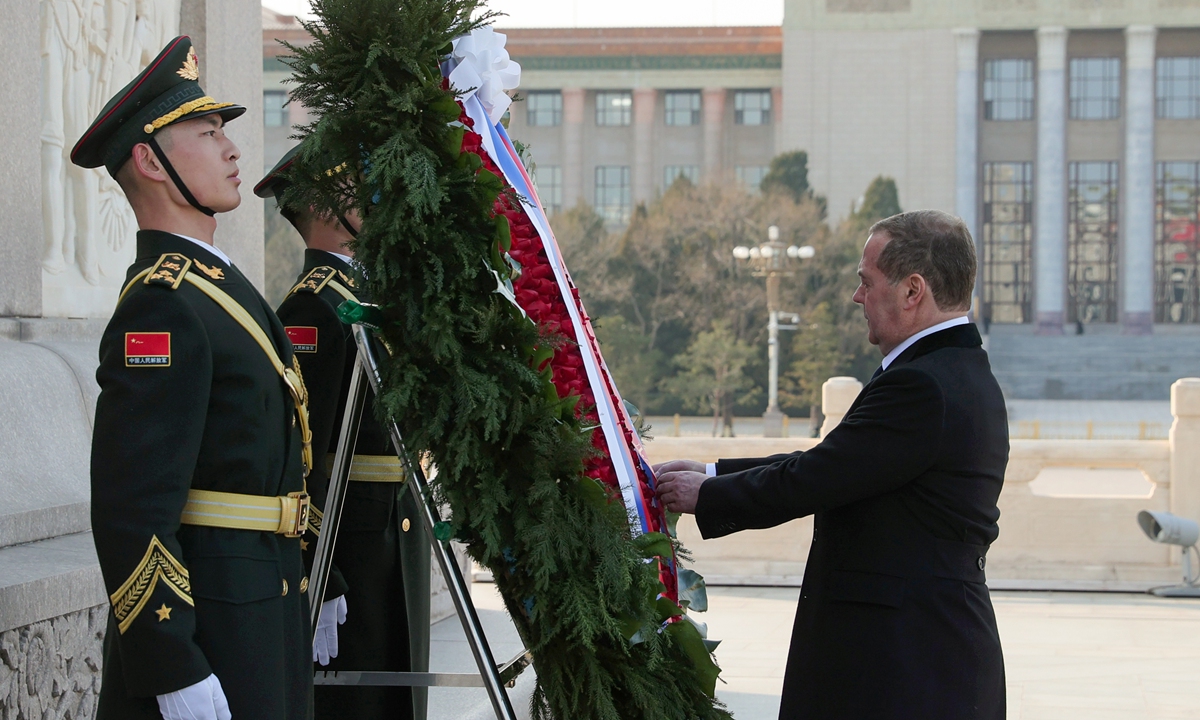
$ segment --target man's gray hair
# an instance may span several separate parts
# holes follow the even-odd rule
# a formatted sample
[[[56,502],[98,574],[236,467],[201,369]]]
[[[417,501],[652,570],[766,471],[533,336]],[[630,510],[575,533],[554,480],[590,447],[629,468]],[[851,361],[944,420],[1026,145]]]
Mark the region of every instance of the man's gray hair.
[[[976,256],[974,243],[968,228],[960,218],[937,210],[921,210],[898,214],[875,223],[869,233],[884,232],[890,239],[878,257],[877,266],[893,285],[914,274],[922,276],[929,286],[937,307],[943,311],[970,309],[976,273]]]

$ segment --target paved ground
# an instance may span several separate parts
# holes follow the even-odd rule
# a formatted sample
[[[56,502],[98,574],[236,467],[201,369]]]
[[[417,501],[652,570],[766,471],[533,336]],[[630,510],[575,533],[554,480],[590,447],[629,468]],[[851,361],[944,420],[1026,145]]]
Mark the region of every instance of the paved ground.
[[[1145,595],[1108,593],[994,592],[993,598],[1005,650],[1010,720],[1157,720],[1171,718],[1200,718],[1200,600],[1167,600]],[[718,684],[718,694],[739,720],[771,720],[775,719],[798,588],[709,588],[710,611],[696,616],[709,624],[709,636],[724,640],[717,652],[725,684]],[[492,584],[475,583],[472,592],[498,658],[511,656],[521,648]],[[433,689],[430,720],[494,718],[484,691],[471,689]],[[469,671],[474,665],[455,617],[434,625],[433,669]],[[527,704],[533,678],[529,670],[510,692],[519,717],[527,717]]]

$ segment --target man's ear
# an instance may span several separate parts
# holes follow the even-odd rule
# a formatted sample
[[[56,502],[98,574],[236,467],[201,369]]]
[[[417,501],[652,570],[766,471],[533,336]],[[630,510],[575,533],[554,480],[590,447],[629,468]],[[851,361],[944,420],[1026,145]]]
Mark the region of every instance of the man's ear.
[[[147,143],[139,143],[133,147],[131,158],[136,176],[146,178],[153,181],[164,182],[168,179],[158,158]]]
[[[906,309],[914,308],[920,303],[928,291],[928,286],[925,280],[920,274],[914,273],[907,278],[905,282],[905,291],[904,304]]]

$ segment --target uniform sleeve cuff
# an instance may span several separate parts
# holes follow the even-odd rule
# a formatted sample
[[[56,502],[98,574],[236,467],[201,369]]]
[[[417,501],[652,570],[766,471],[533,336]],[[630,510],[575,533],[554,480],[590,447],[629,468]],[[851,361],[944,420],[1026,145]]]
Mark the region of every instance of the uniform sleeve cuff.
[[[706,475],[709,477],[715,477],[717,474],[716,463],[706,463]]]

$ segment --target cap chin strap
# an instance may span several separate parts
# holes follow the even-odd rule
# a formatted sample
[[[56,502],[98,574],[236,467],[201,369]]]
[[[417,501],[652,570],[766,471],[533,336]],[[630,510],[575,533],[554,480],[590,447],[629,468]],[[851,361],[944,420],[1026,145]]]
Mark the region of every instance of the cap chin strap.
[[[204,214],[211,217],[215,215],[215,211],[199,203],[180,177],[153,135],[148,139],[148,144],[185,200],[193,207]]]
[[[354,229],[352,225],[347,220],[344,215],[339,215],[338,219],[343,228],[347,231],[352,238],[358,238],[358,231]]]

